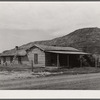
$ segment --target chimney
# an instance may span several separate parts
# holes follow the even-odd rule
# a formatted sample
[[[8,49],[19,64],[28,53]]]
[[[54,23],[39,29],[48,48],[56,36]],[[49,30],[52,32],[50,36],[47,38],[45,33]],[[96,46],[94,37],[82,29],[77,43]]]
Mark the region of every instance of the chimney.
[[[17,51],[19,47],[17,46],[15,46],[15,48]]]

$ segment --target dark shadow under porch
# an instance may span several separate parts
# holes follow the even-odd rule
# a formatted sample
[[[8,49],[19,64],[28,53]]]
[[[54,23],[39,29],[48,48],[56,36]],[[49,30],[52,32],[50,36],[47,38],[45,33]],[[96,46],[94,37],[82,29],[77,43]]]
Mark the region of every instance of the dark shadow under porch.
[[[50,53],[45,53],[45,55],[46,59],[44,60],[46,60],[45,63],[46,66],[57,67],[64,68],[68,68],[79,67],[80,65],[80,55],[74,54],[64,54]]]

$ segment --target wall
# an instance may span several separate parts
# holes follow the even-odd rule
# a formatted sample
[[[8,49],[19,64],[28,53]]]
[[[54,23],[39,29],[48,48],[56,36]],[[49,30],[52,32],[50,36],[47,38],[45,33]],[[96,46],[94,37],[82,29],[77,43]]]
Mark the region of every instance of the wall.
[[[9,56],[10,57],[1,57],[1,64],[4,64],[4,60],[3,62],[4,58],[5,58],[7,63],[7,64],[11,64],[11,57]],[[18,60],[16,59],[14,63],[17,64],[18,64]]]
[[[31,63],[29,61],[27,56],[23,56],[22,58],[21,56],[21,60],[22,64],[31,65]],[[12,57],[5,57],[6,59],[7,64],[11,64],[11,60],[10,62],[11,58]],[[18,58],[16,58],[14,62],[14,64],[18,64]],[[3,61],[4,57],[1,57],[1,64],[3,64]]]
[[[3,64],[3,58],[1,57],[0,56],[1,64]]]
[[[33,66],[40,67],[45,67],[45,55],[44,51],[43,51],[36,47],[35,47],[28,52],[28,57],[30,62],[33,61]],[[34,54],[38,54],[38,64],[35,64],[34,61]]]
[[[6,60],[7,64],[10,64],[10,57],[6,57]]]
[[[21,60],[22,64],[31,65],[31,61],[30,63],[29,60],[27,56],[23,56],[25,57],[21,57]]]

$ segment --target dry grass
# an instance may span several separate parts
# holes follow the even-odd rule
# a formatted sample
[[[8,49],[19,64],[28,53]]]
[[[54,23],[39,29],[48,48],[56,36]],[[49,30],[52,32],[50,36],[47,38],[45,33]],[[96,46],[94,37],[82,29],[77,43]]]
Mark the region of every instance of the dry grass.
[[[26,65],[14,65],[2,66],[1,64],[0,69],[0,71],[10,71],[8,72],[15,71],[27,71],[31,69],[31,67]]]
[[[70,86],[70,82],[66,83],[68,81],[64,82],[59,83],[59,80],[56,85],[55,83],[52,85],[53,84],[49,85],[48,86],[48,80],[49,78],[52,79],[54,77],[58,77],[58,79],[61,77],[62,77],[60,81],[61,81],[64,75],[64,79],[63,80],[65,81],[66,78],[66,77],[70,77],[68,78],[69,80],[71,76],[72,77],[78,76],[77,77],[77,78],[81,76],[82,75],[77,75],[79,74],[83,74],[86,76],[88,75],[86,74],[90,75],[92,75],[88,73],[97,73],[98,73],[97,76],[100,72],[100,68],[90,67],[75,68],[67,69],[63,69],[65,68],[61,69],[54,68],[52,69],[53,68],[48,69],[42,68],[34,68],[33,72],[31,71],[31,67],[26,65],[16,65],[12,66],[0,66],[0,77],[1,75],[0,79],[2,86],[5,87],[4,83],[8,85],[5,86],[9,87],[9,82],[11,85],[11,89],[13,84],[14,89],[17,81],[18,82],[18,86],[20,87],[19,83],[21,84],[25,84],[27,86],[28,81],[29,83],[28,88],[29,89],[33,89],[33,87],[32,87],[34,84],[31,83],[33,82],[29,82],[30,79],[32,81],[36,80],[36,79],[47,78],[47,81],[45,81],[46,83],[47,82],[45,85],[41,86],[40,85],[36,87],[35,85],[34,88],[35,89],[88,89],[88,85],[89,86],[87,81],[85,81],[85,83],[84,81],[81,80],[77,82],[72,81]],[[24,82],[20,83],[20,81],[22,81],[25,80],[26,82],[26,83]],[[44,82],[43,80],[42,79],[43,83],[44,85]],[[15,85],[12,83],[15,82]],[[99,80],[98,84],[100,82]],[[39,83],[38,81],[37,85]],[[33,85],[31,87],[31,84]],[[35,80],[33,80],[33,77],[34,79]],[[84,83],[83,85],[83,81],[84,82]],[[26,86],[25,89],[27,88]],[[73,79],[74,81],[74,78]]]
[[[68,68],[56,69],[51,70],[53,69],[47,70],[52,73],[55,72],[62,72],[62,74],[74,75],[75,73],[75,75],[78,74],[84,74],[95,73],[99,73],[100,72],[100,68],[90,67],[83,67],[77,68],[78,67],[74,68],[66,69]]]
[[[69,68],[71,69],[63,68],[49,68],[45,67],[47,68],[37,67],[39,68],[34,67],[33,72],[36,73],[43,73],[41,72],[45,73],[43,72],[49,72],[54,75],[54,73],[59,74],[67,74],[71,75],[78,74],[82,74],[95,73],[99,73],[100,72],[100,68],[91,67],[87,67],[75,68]],[[10,65],[8,66],[0,66],[0,72],[4,71],[13,72],[20,72],[24,71],[28,72],[32,72],[32,70],[31,66],[25,65],[11,65],[13,66]]]

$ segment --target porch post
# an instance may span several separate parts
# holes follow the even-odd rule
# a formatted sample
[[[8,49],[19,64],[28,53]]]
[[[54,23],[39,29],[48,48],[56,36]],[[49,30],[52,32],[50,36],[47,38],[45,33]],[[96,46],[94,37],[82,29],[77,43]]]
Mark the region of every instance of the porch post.
[[[31,60],[32,71],[33,73],[33,60]]]
[[[80,67],[82,67],[82,55],[80,55]]]
[[[59,54],[57,54],[57,67],[61,66],[60,65],[59,60]]]
[[[67,65],[69,69],[69,55],[67,55]]]
[[[97,58],[95,58],[95,66],[97,69]]]

